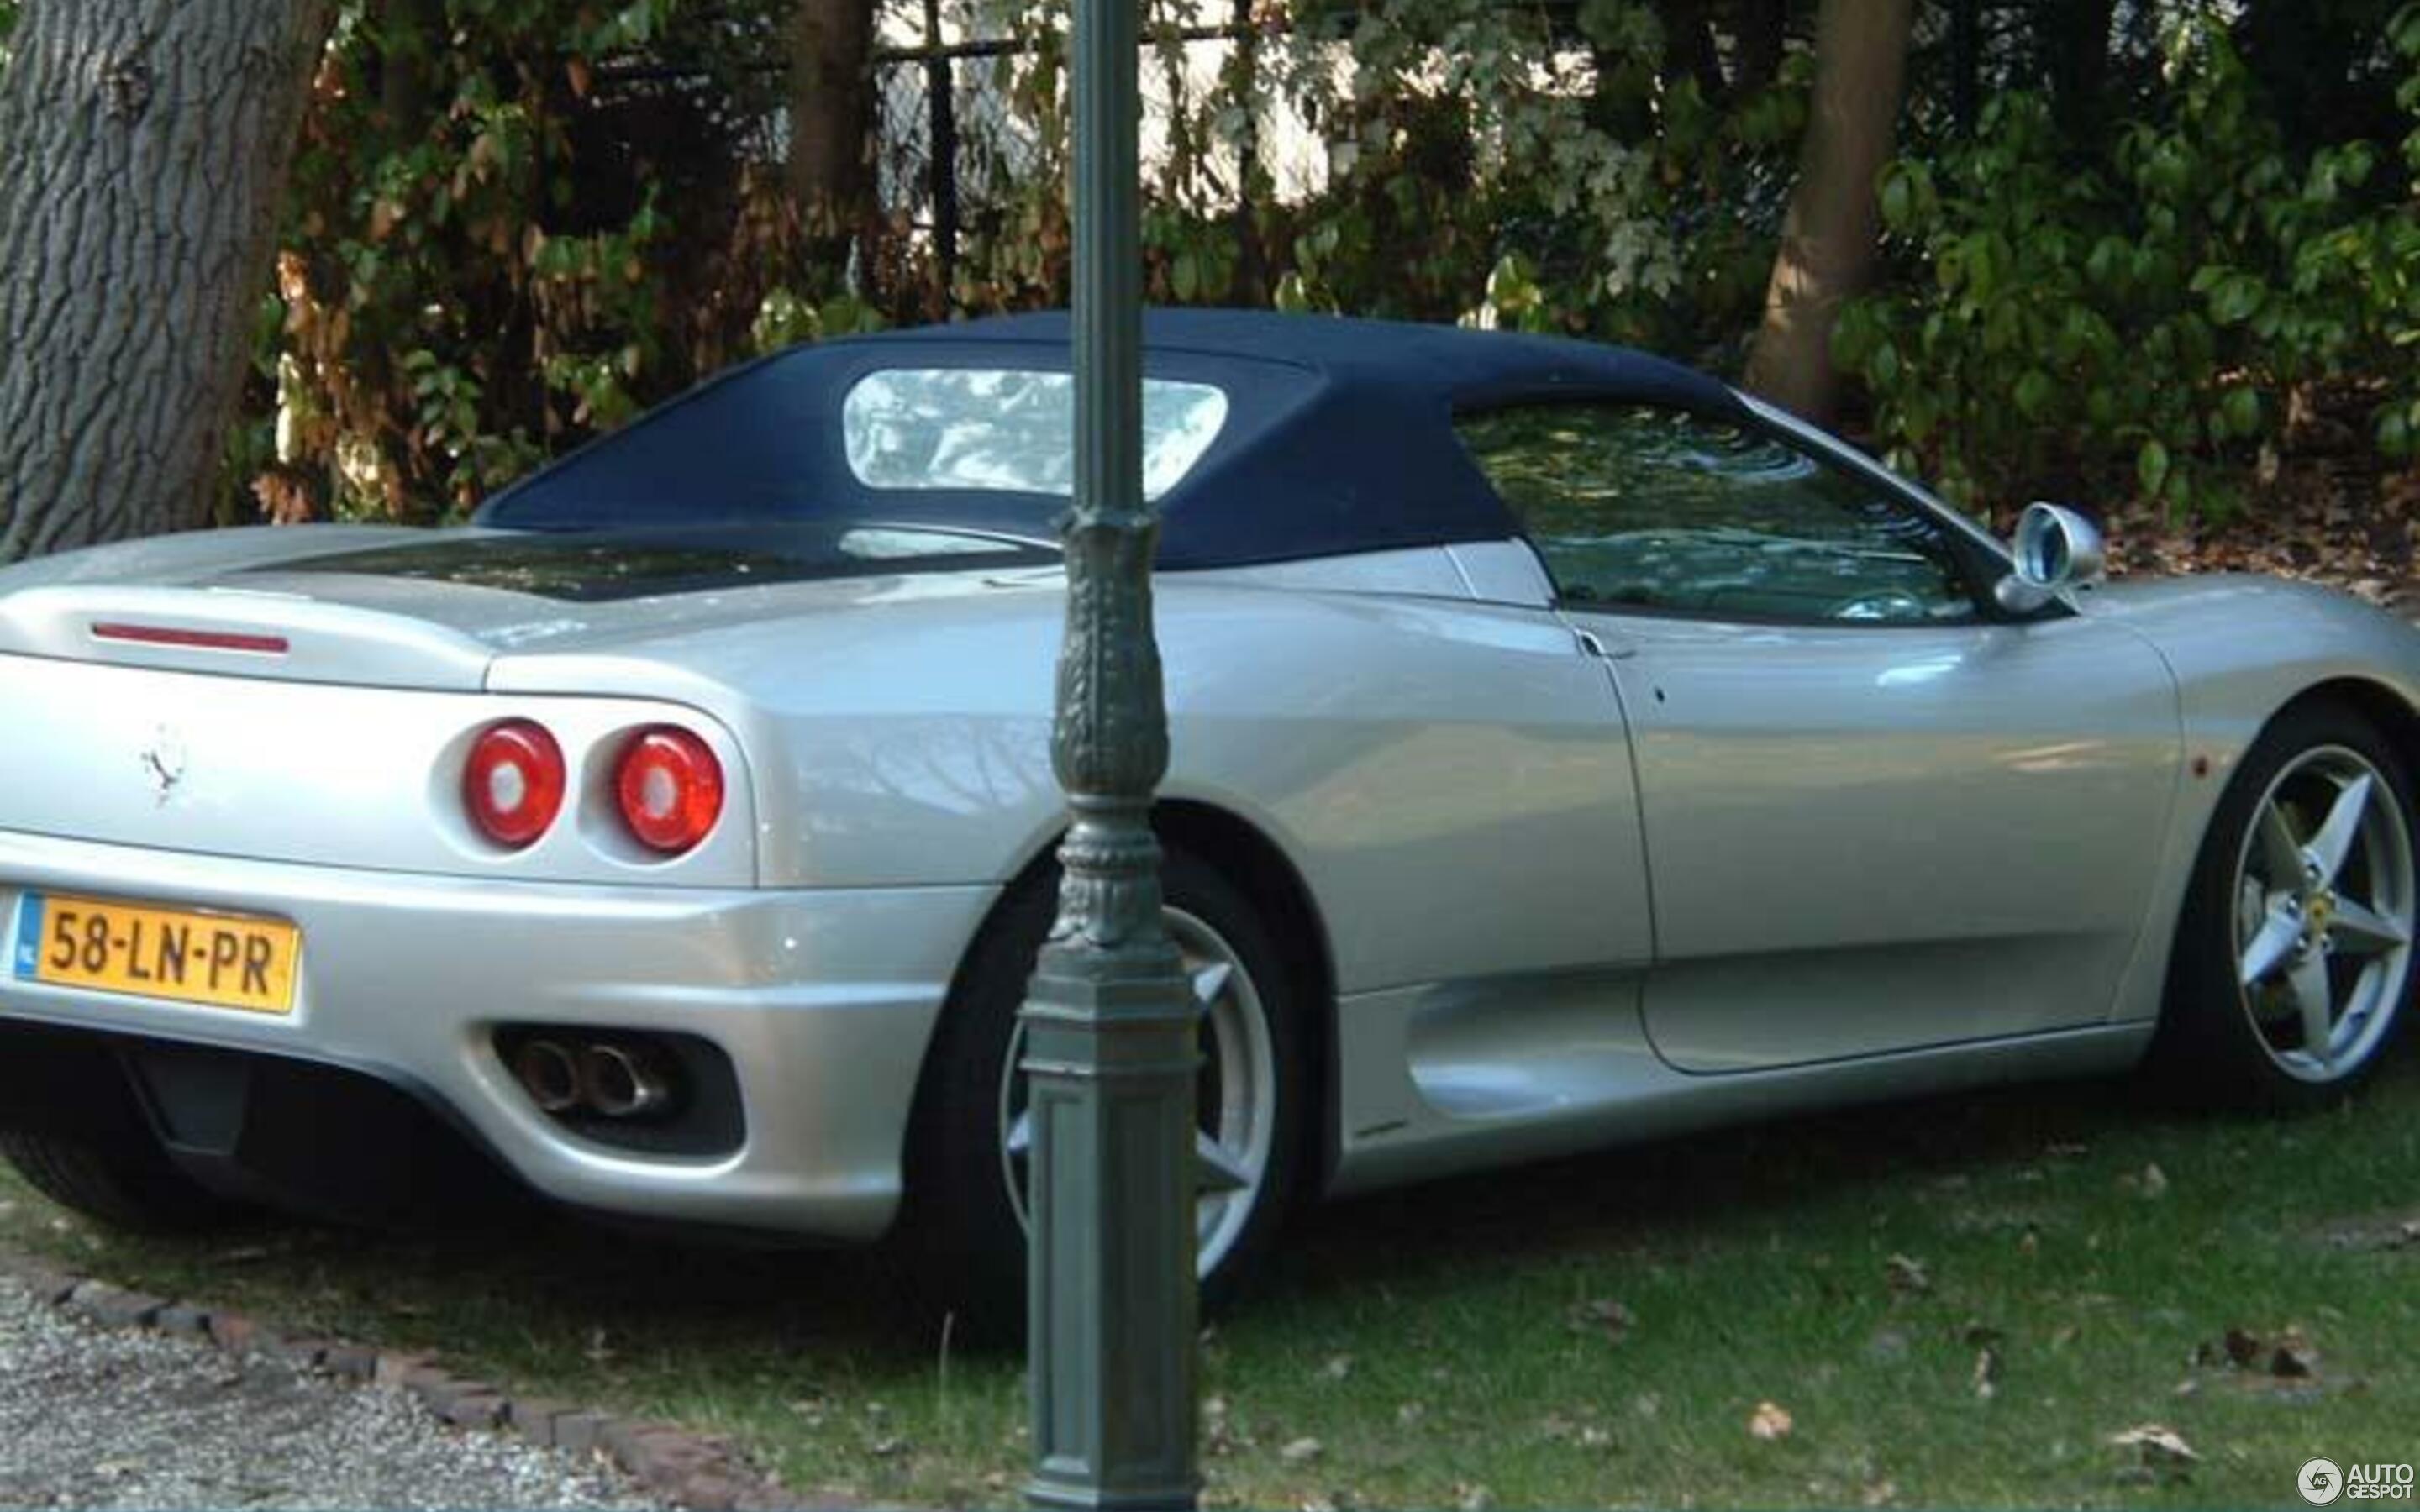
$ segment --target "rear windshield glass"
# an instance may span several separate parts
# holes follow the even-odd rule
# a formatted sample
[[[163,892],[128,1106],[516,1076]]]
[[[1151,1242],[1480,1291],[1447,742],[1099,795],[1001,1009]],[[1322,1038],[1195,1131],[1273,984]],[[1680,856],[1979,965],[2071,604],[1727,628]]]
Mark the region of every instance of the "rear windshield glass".
[[[863,376],[847,392],[841,409],[846,463],[859,484],[879,489],[967,489],[1072,496],[1074,485],[1074,381],[1066,373],[995,368],[885,369]],[[1143,385],[1143,484],[1145,498],[1156,500],[1181,481],[1215,441],[1229,414],[1227,394],[1212,384],[1147,378]]]
[[[268,574],[338,573],[442,582],[511,592],[568,602],[598,602],[786,582],[1038,567],[1057,563],[1058,552],[1031,543],[955,531],[891,525],[852,526],[806,520],[773,524],[603,529],[572,533],[431,532],[425,540],[268,565]]]

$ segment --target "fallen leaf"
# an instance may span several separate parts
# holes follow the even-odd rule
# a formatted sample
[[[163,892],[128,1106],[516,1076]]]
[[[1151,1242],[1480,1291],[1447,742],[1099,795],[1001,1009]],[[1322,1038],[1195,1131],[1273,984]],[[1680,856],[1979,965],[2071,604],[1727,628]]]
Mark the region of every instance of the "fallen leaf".
[[[2173,1429],[2160,1424],[2144,1424],[2113,1435],[2108,1441],[2113,1446],[2135,1449],[2145,1464],[2181,1464],[2197,1462],[2201,1457]]]
[[[2156,1199],[2165,1195],[2169,1188],[2170,1182],[2160,1166],[2155,1163],[2147,1165],[2141,1178],[2141,1188],[2143,1196],[2148,1199]]]
[[[1631,1311],[1621,1302],[1610,1299],[1592,1299],[1573,1305],[1566,1313],[1566,1328],[1575,1333],[1601,1332],[1608,1343],[1618,1344],[1622,1341],[1636,1319]]]
[[[1916,1295],[1930,1291],[1931,1284],[1926,1265],[1922,1260],[1903,1254],[1892,1254],[1885,1262],[1885,1278],[1891,1291],[1899,1295]]]
[[[1202,1440],[1205,1452],[1214,1455],[1225,1455],[1233,1452],[1238,1442],[1231,1422],[1229,1403],[1222,1395],[1213,1395],[1202,1402]]]
[[[1896,1499],[1899,1490],[1894,1482],[1885,1479],[1867,1486],[1861,1495],[1861,1504],[1867,1507],[1881,1507],[1888,1504]]]
[[[1790,1436],[1794,1427],[1794,1420],[1789,1412],[1777,1404],[1768,1400],[1760,1402],[1749,1417],[1746,1430],[1759,1441],[1774,1442]]]
[[[1340,1354],[1332,1357],[1325,1363],[1319,1373],[1323,1379],[1332,1381],[1342,1381],[1350,1376],[1353,1368],[1353,1357]]]
[[[2268,1368],[2270,1375],[2283,1379],[2306,1379],[2316,1375],[2319,1355],[2300,1330],[2288,1329],[2280,1337],[2269,1359]]]
[[[2257,1336],[2240,1328],[2229,1328],[2222,1342],[2226,1357],[2230,1364],[2239,1368],[2249,1367],[2259,1353],[2260,1342]]]
[[[1316,1438],[1305,1437],[1294,1440],[1283,1445],[1280,1451],[1281,1461],[1289,1465],[1298,1465],[1305,1464],[1320,1457],[1324,1452],[1324,1445]]]

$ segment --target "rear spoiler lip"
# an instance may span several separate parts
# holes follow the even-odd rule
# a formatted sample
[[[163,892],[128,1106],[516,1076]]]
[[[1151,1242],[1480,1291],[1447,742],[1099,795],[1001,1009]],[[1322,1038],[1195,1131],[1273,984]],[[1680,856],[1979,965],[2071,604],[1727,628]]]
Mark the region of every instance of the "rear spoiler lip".
[[[0,596],[0,654],[279,680],[452,691],[481,690],[496,651],[462,631],[406,615],[287,595],[217,588],[59,584],[29,587]],[[268,653],[274,641],[285,642],[283,654]]]

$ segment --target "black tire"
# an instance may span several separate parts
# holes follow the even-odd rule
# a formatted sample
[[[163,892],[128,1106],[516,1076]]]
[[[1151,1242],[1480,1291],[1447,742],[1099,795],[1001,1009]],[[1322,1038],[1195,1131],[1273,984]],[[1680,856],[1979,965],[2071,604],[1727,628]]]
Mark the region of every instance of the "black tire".
[[[32,1187],[55,1202],[112,1228],[141,1234],[167,1235],[203,1231],[226,1222],[237,1210],[180,1172],[145,1130],[130,1129],[105,1135],[66,1134],[27,1131],[0,1131],[0,1152]]]
[[[2375,1002],[2345,1046],[2341,1067],[2298,1062],[2295,1052],[2304,1034],[2276,1004],[2276,987],[2242,986],[2245,910],[2254,910],[2265,879],[2246,874],[2247,857],[2259,842],[2251,830],[2274,790],[2288,806],[2308,764],[2365,763],[2387,791],[2376,799],[2379,841],[2366,841],[2359,885],[2376,888],[2380,879],[2367,875],[2367,846],[2393,839],[2402,846],[2401,910],[2409,924],[2413,804],[2405,764],[2373,723],[2353,709],[2331,701],[2290,708],[2260,734],[2241,762],[2215,811],[2190,880],[2172,955],[2162,1014],[2147,1065],[2160,1083],[2185,1101],[2206,1105],[2297,1111],[2333,1104],[2373,1072],[2407,1020],[2414,979],[2406,951],[2397,986],[2371,994]],[[2340,960],[2323,954],[2318,969],[2330,975],[2365,969],[2350,953]]]
[[[954,1315],[957,1336],[999,1343],[1021,1339],[1026,1323],[1027,1239],[1004,1167],[1001,1120],[1002,1076],[1030,977],[1055,910],[1058,872],[1050,866],[1021,882],[1001,903],[962,964],[926,1059],[909,1137],[907,1204],[899,1233],[919,1304],[935,1315]],[[1201,1286],[1204,1309],[1218,1306],[1242,1286],[1274,1242],[1299,1191],[1310,1126],[1309,1089],[1295,978],[1257,911],[1223,875],[1189,855],[1171,850],[1164,858],[1163,886],[1169,910],[1208,926],[1232,951],[1258,1002],[1271,1057],[1274,1106],[1265,1167],[1241,1227]]]

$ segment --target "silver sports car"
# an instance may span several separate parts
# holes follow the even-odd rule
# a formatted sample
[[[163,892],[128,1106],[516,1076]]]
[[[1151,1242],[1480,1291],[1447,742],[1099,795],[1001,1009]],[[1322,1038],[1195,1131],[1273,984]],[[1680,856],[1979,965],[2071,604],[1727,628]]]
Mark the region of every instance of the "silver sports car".
[[[2197,1094],[2287,1105],[2328,1098],[2377,1064],[2408,996],[2416,905],[2409,764],[2420,727],[2420,634],[2344,596],[2238,577],[2102,586],[2090,526],[2036,505],[2010,549],[1865,457],[1711,379],[1635,353],[1544,338],[1256,314],[1169,314],[1149,322],[1145,484],[1164,513],[1157,595],[1175,753],[1158,810],[1172,927],[1202,1002],[1200,1268],[1220,1287],[1249,1266],[1297,1200],[1821,1104],[2150,1062]],[[1016,1308],[1025,1117],[1014,1015],[1047,914],[1061,810],[1047,745],[1063,590],[1052,530],[1071,486],[1065,320],[1032,316],[790,350],[726,376],[502,493],[458,531],[334,526],[204,532],[64,555],[1,571],[0,1145],[35,1185],[102,1220],[168,1227],[263,1200],[372,1216],[484,1171],[596,1215],[808,1240],[869,1241],[892,1230],[970,1306]]]

